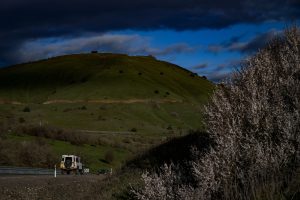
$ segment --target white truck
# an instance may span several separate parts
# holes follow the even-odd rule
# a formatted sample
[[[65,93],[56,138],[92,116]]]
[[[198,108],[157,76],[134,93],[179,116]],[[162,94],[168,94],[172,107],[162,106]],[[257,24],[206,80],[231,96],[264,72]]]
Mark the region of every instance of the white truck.
[[[83,164],[82,165],[80,157],[73,155],[62,155],[61,163],[60,164],[61,174],[82,174],[84,173]]]

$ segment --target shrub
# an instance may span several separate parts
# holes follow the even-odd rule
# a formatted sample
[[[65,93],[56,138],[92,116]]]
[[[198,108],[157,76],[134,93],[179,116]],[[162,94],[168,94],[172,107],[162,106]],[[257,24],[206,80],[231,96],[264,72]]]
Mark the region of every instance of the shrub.
[[[62,111],[65,112],[69,112],[73,110],[70,108],[66,108]]]
[[[137,132],[137,129],[135,128],[133,128],[129,131],[133,132]]]
[[[213,163],[214,174],[215,178],[211,177],[211,181],[219,182],[225,179],[224,184],[234,177],[242,185],[245,181],[243,177],[250,177],[254,174],[258,174],[265,170],[275,168],[279,169],[297,158],[299,151],[300,140],[299,136],[300,126],[300,118],[299,114],[300,108],[299,100],[300,94],[300,66],[299,62],[300,52],[300,34],[298,28],[293,28],[286,31],[284,37],[275,39],[270,45],[242,64],[241,70],[234,73],[226,85],[218,87],[212,98],[211,102],[206,108],[206,118],[208,130],[214,138],[219,147],[215,151],[215,157],[218,157],[218,162]],[[225,164],[220,165],[221,161]],[[219,171],[223,171],[222,175]]]
[[[156,59],[156,57],[150,54],[151,55],[148,55],[149,58]]]
[[[191,73],[190,76],[193,77],[197,77],[199,75],[196,73]]]
[[[24,123],[25,121],[26,120],[22,117],[20,117],[18,121],[20,122],[18,123]]]
[[[76,146],[84,145],[82,144],[88,143],[85,137],[83,136],[81,135],[83,134],[78,133],[76,134],[72,134],[71,138],[72,137],[73,138],[66,139],[73,145],[78,145]]]
[[[127,143],[128,144],[132,143],[132,140],[129,138],[127,137],[122,140],[124,142],[122,143]]]
[[[87,76],[82,78],[81,79],[80,81],[82,82],[80,83],[84,83],[88,81],[89,77]]]
[[[25,107],[23,110],[23,112],[31,112],[31,109],[29,107]]]
[[[81,110],[87,110],[87,107],[85,106],[80,107]]]
[[[98,118],[99,121],[106,121],[106,118],[102,117],[104,116],[99,115]]]
[[[108,163],[112,163],[114,159],[114,154],[112,150],[110,150],[106,152],[104,156],[104,160]]]
[[[40,144],[37,142],[32,141],[28,142],[23,142],[20,147],[19,152],[19,158],[18,159],[21,164],[25,166],[40,167],[50,167],[52,168],[57,161],[57,159],[53,152],[48,145],[44,144]]]
[[[177,118],[179,117],[179,114],[176,112],[171,112],[170,115]]]
[[[79,132],[70,131],[61,129],[43,126],[22,126],[13,131],[17,134],[24,134],[38,137],[42,137],[52,139],[64,141],[69,142],[74,145],[95,144],[97,144],[97,140],[93,138],[89,135]]]
[[[173,185],[164,183],[179,179],[184,181],[185,177],[181,175],[181,171],[168,170],[162,171],[160,175],[146,173],[142,177],[146,186],[144,191],[133,191],[139,199],[160,199],[163,193],[163,199],[177,199],[183,190],[185,199],[254,199],[259,197],[258,192],[265,185],[271,184],[276,188],[259,192],[264,194],[263,199],[274,199],[287,182],[282,172],[287,169],[288,173],[292,174],[295,166],[299,162],[300,144],[300,62],[300,33],[298,28],[294,27],[285,31],[284,36],[273,40],[271,44],[243,63],[240,70],[234,73],[231,78],[224,84],[219,85],[205,110],[206,127],[215,145],[206,153],[202,153],[197,149],[193,149],[192,154],[195,158],[190,162],[194,181],[186,183],[176,182],[177,191],[173,190]],[[174,191],[174,197],[165,195],[166,191]],[[171,177],[164,174],[169,174],[175,173]],[[275,184],[269,181],[276,180]]]
[[[107,106],[105,105],[101,105],[99,109],[102,110],[107,110]]]

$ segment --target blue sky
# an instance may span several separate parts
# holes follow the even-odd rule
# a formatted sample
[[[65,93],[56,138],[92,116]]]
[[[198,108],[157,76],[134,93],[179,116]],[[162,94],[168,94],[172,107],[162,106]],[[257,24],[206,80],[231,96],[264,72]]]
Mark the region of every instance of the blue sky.
[[[158,55],[157,58],[177,64],[201,75],[204,75],[220,81],[218,77],[214,77],[214,75],[225,75],[233,70],[233,68],[238,67],[238,61],[250,55],[247,53],[243,53],[239,51],[233,51],[225,50],[221,52],[212,52],[207,49],[213,45],[218,45],[226,42],[234,37],[240,37],[240,42],[249,42],[256,37],[267,32],[279,32],[285,29],[289,24],[285,22],[264,22],[266,23],[254,24],[239,24],[221,29],[210,29],[186,31],[163,30],[149,31],[138,31],[130,30],[113,32],[112,34],[126,34],[130,35],[137,34],[150,39],[151,46],[163,49],[174,44],[178,44],[181,43],[186,44],[195,49],[194,51],[170,54],[168,55]],[[226,67],[219,67],[223,65],[230,65]],[[198,66],[204,66],[202,67],[197,67]]]
[[[71,5],[68,1],[54,0],[1,0],[0,5],[0,67],[62,55],[78,53],[85,53],[95,50],[102,52],[123,53],[131,55],[152,55],[162,60],[172,62],[217,82],[227,77],[234,68],[239,66],[240,61],[264,46],[274,37],[281,34],[286,27],[292,23],[299,23],[300,15],[300,2],[296,0],[242,0],[184,0],[130,0],[126,1],[116,0],[73,0]]]

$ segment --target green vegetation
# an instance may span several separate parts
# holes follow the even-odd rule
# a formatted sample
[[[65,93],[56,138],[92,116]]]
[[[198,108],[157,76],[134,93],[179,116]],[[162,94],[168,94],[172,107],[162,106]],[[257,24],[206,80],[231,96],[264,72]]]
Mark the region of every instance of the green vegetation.
[[[140,99],[153,100],[157,99],[173,101],[183,101],[204,102],[211,91],[213,85],[208,81],[198,76],[190,77],[191,72],[172,64],[156,60],[150,57],[144,57],[140,56],[132,57],[126,55],[106,54],[81,54],[58,57],[37,62],[13,66],[8,68],[0,69],[0,97],[3,102],[16,101],[27,103],[43,103],[58,100],[82,101],[113,100],[125,100]],[[157,90],[161,92],[158,95],[152,92]],[[170,95],[164,95],[167,91]]]
[[[125,161],[153,146],[159,144],[169,138],[186,134],[189,130],[203,129],[202,120],[202,112],[203,106],[213,89],[213,85],[207,80],[197,76],[186,70],[175,65],[157,60],[151,57],[119,55],[113,54],[87,54],[63,56],[41,61],[8,67],[0,70],[0,124],[2,133],[6,135],[1,141],[6,144],[12,143],[16,145],[25,141],[30,141],[38,149],[42,138],[51,155],[59,161],[60,155],[69,153],[80,155],[93,171],[102,168],[120,168]],[[15,152],[15,161],[5,164],[22,165],[27,165],[18,158],[19,152]],[[40,157],[32,157],[33,166],[38,164],[34,160]],[[47,167],[49,163],[45,162],[42,167]]]
[[[58,164],[60,156],[64,154],[73,154],[81,156],[83,158],[83,162],[93,171],[91,172],[96,172],[99,168],[103,168],[107,169],[112,168],[120,168],[121,163],[123,163],[130,157],[131,153],[127,150],[123,148],[119,147],[113,147],[106,145],[91,145],[87,144],[81,145],[73,145],[69,142],[50,139],[46,139],[38,137],[25,135],[10,135],[5,139],[0,139],[0,156],[1,160],[0,165],[8,165],[23,166],[40,167],[53,168],[54,164]],[[114,157],[109,157],[109,162],[106,161],[107,157],[106,152],[110,152]]]

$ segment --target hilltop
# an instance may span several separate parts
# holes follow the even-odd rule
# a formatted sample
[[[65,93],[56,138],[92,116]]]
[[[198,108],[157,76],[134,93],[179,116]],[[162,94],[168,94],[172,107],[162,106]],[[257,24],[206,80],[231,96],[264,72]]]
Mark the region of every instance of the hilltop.
[[[150,56],[130,56],[119,54],[88,54],[68,55],[30,63],[22,64],[0,69],[0,99],[3,102],[38,103],[79,102],[89,101],[98,103],[107,102],[141,102],[152,100],[157,100],[165,102],[179,102],[183,101],[198,102],[202,102],[207,98],[207,94],[211,91],[212,84],[204,78],[200,77],[185,69],[173,64],[157,60]]]

